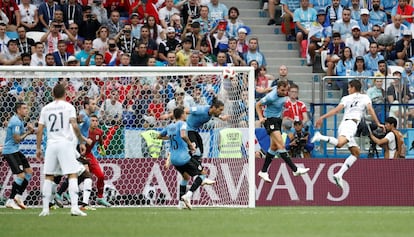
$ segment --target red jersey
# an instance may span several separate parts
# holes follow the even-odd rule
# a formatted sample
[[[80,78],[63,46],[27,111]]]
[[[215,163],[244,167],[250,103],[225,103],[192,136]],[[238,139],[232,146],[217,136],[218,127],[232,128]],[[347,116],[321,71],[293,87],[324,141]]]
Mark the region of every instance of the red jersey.
[[[93,130],[89,129],[88,138],[90,138],[92,140],[92,144],[90,145],[87,144],[86,147],[86,154],[92,153],[91,152],[92,148],[94,147],[96,143],[99,143],[102,139],[103,141],[103,137],[104,133],[103,130],[99,129],[100,128],[96,128]]]
[[[285,110],[283,114],[283,117],[288,117],[292,119],[293,120],[298,120],[303,121],[303,115],[304,111],[306,114],[307,110],[305,103],[301,101],[297,100],[296,102],[292,102],[289,100],[287,100],[285,104]]]

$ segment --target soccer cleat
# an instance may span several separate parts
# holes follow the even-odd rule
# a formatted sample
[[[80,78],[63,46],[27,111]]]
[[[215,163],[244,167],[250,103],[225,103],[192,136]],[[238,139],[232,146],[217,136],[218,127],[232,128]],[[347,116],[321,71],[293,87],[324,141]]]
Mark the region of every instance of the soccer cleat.
[[[49,208],[50,210],[54,210],[58,209],[58,206],[53,203],[49,203]]]
[[[343,189],[343,180],[341,176],[337,174],[334,174],[333,177],[335,181],[337,186],[341,189]]]
[[[15,203],[22,209],[26,209],[27,207],[25,206],[23,200],[22,202],[22,198],[21,195],[16,195],[14,198]]]
[[[86,206],[80,206],[80,210],[83,211],[89,211],[87,210],[91,211],[95,211],[97,209],[88,205],[84,205]]]
[[[261,170],[258,174],[258,176],[266,182],[269,182],[270,184],[271,180],[267,172],[263,172]]]
[[[211,185],[215,183],[216,183],[216,181],[206,178],[202,181],[201,185],[203,186],[206,185]]]
[[[44,210],[38,215],[41,216],[49,216],[49,210]]]
[[[14,199],[8,199],[5,206],[8,208],[11,208],[15,210],[21,210],[21,208],[15,203]]]
[[[59,208],[63,208],[64,206],[62,196],[58,195],[60,194],[55,194],[54,201],[55,199],[55,203]]]
[[[191,198],[188,192],[186,194],[181,197],[181,198],[183,201],[186,207],[190,210],[192,209],[191,202]]]
[[[71,212],[71,216],[87,216],[87,214],[83,212],[79,209],[72,209]]]
[[[319,142],[321,140],[322,134],[319,132],[315,132],[315,133],[311,140],[311,143]]]
[[[111,207],[111,204],[108,202],[103,198],[96,198],[96,203],[100,205],[102,205],[106,207]]]
[[[294,174],[292,175],[296,176],[299,176],[307,173],[310,169],[311,168],[307,168],[297,167],[297,171],[292,173]]]
[[[184,202],[185,201],[180,200],[177,207],[179,209],[187,209],[187,207]]]

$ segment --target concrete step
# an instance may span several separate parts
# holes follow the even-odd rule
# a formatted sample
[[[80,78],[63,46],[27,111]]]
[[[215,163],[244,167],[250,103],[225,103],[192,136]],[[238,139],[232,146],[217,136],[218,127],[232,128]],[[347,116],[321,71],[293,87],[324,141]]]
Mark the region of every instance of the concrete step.
[[[298,49],[298,44],[295,42],[289,42],[284,40],[282,41],[275,40],[267,41],[261,40],[261,36],[260,38],[259,41],[259,46],[261,50],[265,49],[272,50],[295,50],[297,51]]]
[[[258,11],[260,7],[260,3],[259,1],[251,0],[245,0],[241,1],[233,0],[221,0],[220,2],[224,4],[229,8],[233,6],[238,8],[239,10],[242,9],[256,9],[256,11]]]
[[[260,51],[265,54],[266,58],[266,59],[272,56],[274,57],[283,58],[298,58],[299,56],[299,51],[297,50],[287,50],[289,49],[283,50],[265,49],[260,48]]]
[[[242,21],[244,21],[244,18],[254,17],[263,18],[269,18],[259,9],[257,8],[259,7],[253,8],[240,8],[238,7],[240,15],[241,16],[239,16]]]
[[[256,25],[252,28],[252,26],[249,26],[252,30],[252,34],[258,35],[263,34],[275,34],[275,29],[279,29],[277,27],[264,25]]]
[[[277,65],[278,67],[281,65],[287,65],[289,69],[290,66],[302,66],[306,65],[306,61],[303,59],[297,57],[285,58],[268,57],[266,58],[268,66],[269,65]],[[288,71],[291,72],[291,70]]]
[[[267,25],[268,20],[267,18],[257,17],[259,16],[256,16],[252,17],[246,17],[242,18],[243,23],[246,25],[250,26],[263,25]],[[275,27],[273,26],[267,26],[269,27]]]

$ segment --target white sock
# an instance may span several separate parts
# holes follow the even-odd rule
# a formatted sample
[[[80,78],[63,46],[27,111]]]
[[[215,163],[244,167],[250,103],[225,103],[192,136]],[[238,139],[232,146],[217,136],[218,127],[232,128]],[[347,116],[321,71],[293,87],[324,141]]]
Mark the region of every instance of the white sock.
[[[69,184],[68,191],[70,196],[71,202],[71,208],[73,209],[77,209],[79,208],[78,203],[78,191],[79,193],[78,184],[78,179],[76,178],[69,178]]]
[[[352,166],[357,159],[355,156],[351,155],[345,160],[345,161],[338,172],[337,173],[338,175],[342,177],[345,172]]]
[[[82,202],[89,205],[89,200],[91,192],[92,186],[92,179],[90,178],[88,178],[84,180],[83,185],[83,200]]]
[[[52,186],[54,182],[47,179],[45,179],[43,184],[43,188],[42,192],[43,196],[43,211],[49,211],[49,203],[51,199],[52,193]]]
[[[328,142],[333,145],[336,146],[337,146],[338,142],[338,139],[334,137],[328,137],[327,143]]]
[[[192,198],[193,192],[192,191],[188,191],[187,193],[190,198]]]

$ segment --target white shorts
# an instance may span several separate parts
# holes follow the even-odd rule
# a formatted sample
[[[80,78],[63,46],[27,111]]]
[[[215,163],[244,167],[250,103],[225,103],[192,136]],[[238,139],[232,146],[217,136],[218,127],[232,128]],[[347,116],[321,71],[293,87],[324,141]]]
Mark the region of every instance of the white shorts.
[[[358,124],[354,122],[356,121],[350,120],[343,120],[340,124],[338,130],[338,136],[343,136],[347,138],[348,142],[348,147],[359,147],[355,140],[355,133],[356,135]]]
[[[62,175],[71,174],[77,173],[80,170],[79,163],[76,159],[74,150],[73,146],[71,146],[69,141],[67,142],[60,142],[49,144],[47,144],[45,155],[44,169],[44,173],[48,175],[55,175],[60,173],[60,170]]]

